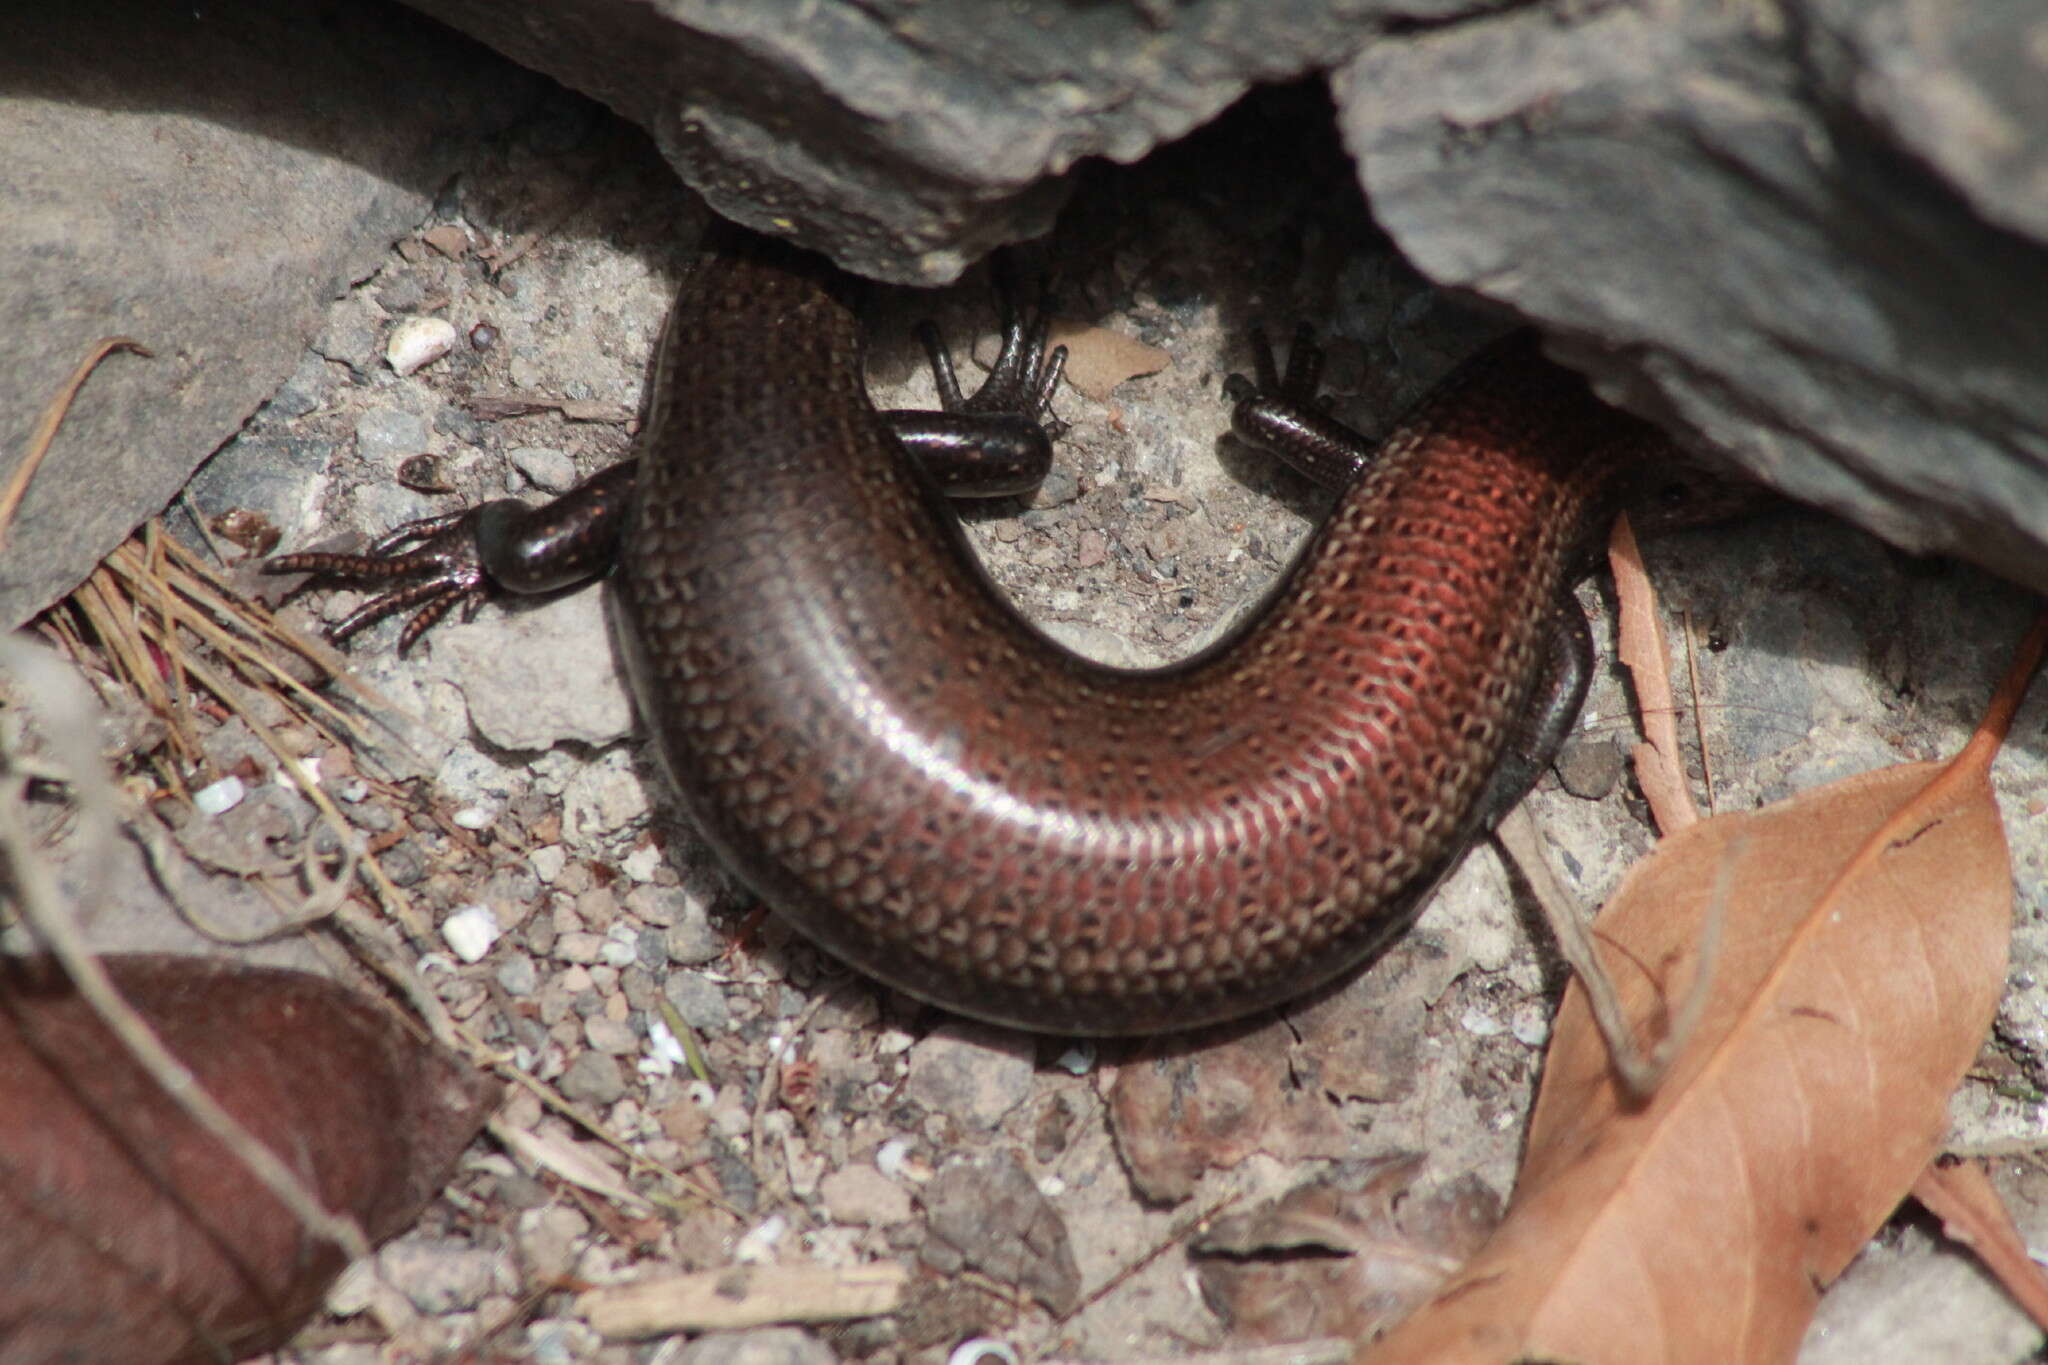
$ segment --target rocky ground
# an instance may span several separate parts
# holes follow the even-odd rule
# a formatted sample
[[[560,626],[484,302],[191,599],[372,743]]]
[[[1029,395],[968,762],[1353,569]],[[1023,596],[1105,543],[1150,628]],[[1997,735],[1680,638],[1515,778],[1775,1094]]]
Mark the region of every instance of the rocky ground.
[[[674,813],[631,724],[595,589],[536,604],[495,605],[399,660],[389,626],[354,644],[354,670],[409,715],[419,778],[392,785],[338,752],[323,754],[323,778],[432,930],[409,939],[417,970],[460,1025],[590,1123],[515,1089],[502,1123],[601,1167],[581,1184],[496,1139],[482,1139],[428,1219],[341,1281],[323,1318],[277,1359],[307,1365],[398,1359],[538,1361],[821,1360],[832,1354],[934,1360],[967,1338],[998,1337],[1029,1358],[1179,1356],[1330,1331],[1298,1286],[1189,1257],[1191,1231],[1310,1182],[1427,1211],[1403,1244],[1442,1250],[1507,1196],[1562,972],[1490,849],[1477,850],[1405,941],[1371,972],[1313,1002],[1211,1037],[1117,1044],[1031,1038],[949,1019],[845,973],[748,901]],[[1076,647],[1121,664],[1170,660],[1215,637],[1286,563],[1326,499],[1228,439],[1222,377],[1247,365],[1246,327],[1306,319],[1331,338],[1328,382],[1347,418],[1373,431],[1499,325],[1433,293],[1375,236],[1328,147],[1275,147],[1254,110],[1137,168],[1101,168],[1026,269],[1052,270],[1077,353],[1098,363],[1098,392],[1063,389],[1055,408],[1070,428],[1044,491],[967,514],[973,540],[1022,611]],[[238,508],[274,525],[286,549],[508,493],[535,498],[564,489],[624,452],[654,334],[703,215],[637,136],[566,96],[443,194],[434,218],[336,306],[293,379],[193,481],[186,504],[209,522]],[[1688,642],[1715,802],[1739,810],[1869,766],[1951,753],[1973,723],[2031,610],[2022,592],[1954,563],[1912,561],[1818,513],[1788,507],[1735,527],[1686,532],[1649,548],[1675,638]],[[1909,1216],[1888,1229],[1835,1293],[1803,1359],[2013,1361],[2031,1346],[1996,1291]],[[1978,1151],[2031,1148],[2043,1123],[2048,765],[2039,699],[2025,710],[1999,777],[2017,878],[2015,965],[1998,1037],[1957,1103],[1959,1144]],[[767,1295],[808,1292],[775,1273],[909,1266],[901,1312],[824,1327],[607,1342],[578,1293],[665,1272],[760,1266]],[[1621,762],[1633,731],[1621,676],[1606,666],[1560,768],[1532,800],[1569,885],[1596,901],[1653,841]],[[940,295],[883,292],[872,309],[871,387],[883,407],[932,402],[910,323],[932,315],[959,349],[993,353],[986,287],[979,275]],[[383,359],[395,323],[420,315],[453,324],[454,352],[402,378]],[[2010,1184],[2037,1235],[2048,1219],[2038,1171],[2013,1166]],[[1610,653],[1612,595],[1597,579],[1579,593]],[[316,624],[361,599],[314,594],[302,606]],[[212,738],[222,768],[242,753],[231,724]]]

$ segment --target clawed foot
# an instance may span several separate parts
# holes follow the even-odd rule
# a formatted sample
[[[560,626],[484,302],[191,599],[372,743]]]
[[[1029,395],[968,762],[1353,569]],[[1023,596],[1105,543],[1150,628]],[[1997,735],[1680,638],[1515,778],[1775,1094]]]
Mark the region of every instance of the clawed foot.
[[[1323,486],[1338,491],[1348,488],[1371,459],[1374,446],[1360,434],[1328,413],[1326,397],[1318,393],[1325,355],[1306,323],[1296,328],[1284,376],[1280,373],[1264,330],[1253,328],[1249,338],[1253,350],[1256,382],[1234,373],[1225,380],[1224,393],[1234,404],[1231,420],[1233,432],[1248,444],[1270,452]]]
[[[929,358],[943,411],[950,413],[1018,415],[1040,425],[1055,440],[1066,428],[1050,413],[1050,404],[1068,355],[1064,345],[1047,352],[1051,315],[1050,295],[1043,288],[1028,320],[1017,305],[1018,288],[1007,253],[999,253],[991,260],[991,277],[995,292],[1002,343],[989,375],[971,397],[962,393],[950,358],[936,325],[926,320],[916,330]]]
[[[397,648],[401,655],[450,611],[460,605],[464,620],[472,620],[492,589],[479,549],[478,524],[483,509],[477,508],[406,523],[383,536],[360,554],[298,553],[273,557],[263,565],[263,573],[305,573],[360,582],[397,582],[328,629],[326,637],[337,645],[388,615],[414,607],[420,608],[403,629]]]
[[[1225,396],[1237,404],[1262,400],[1276,401],[1311,409],[1327,406],[1325,397],[1318,392],[1325,356],[1308,323],[1298,324],[1289,348],[1288,367],[1284,377],[1280,376],[1269,339],[1263,328],[1253,327],[1247,339],[1253,350],[1256,383],[1235,372],[1227,377],[1224,387]]]
[[[942,410],[890,410],[880,416],[940,490],[955,499],[1023,495],[1038,487],[1052,466],[1052,442],[1066,429],[1050,412],[1050,402],[1067,360],[1065,347],[1046,350],[1051,314],[1043,295],[1028,320],[1015,305],[1016,288],[1003,256],[992,265],[1003,344],[988,377],[972,396],[962,395],[950,358],[934,324],[923,322],[917,330],[928,354]]]

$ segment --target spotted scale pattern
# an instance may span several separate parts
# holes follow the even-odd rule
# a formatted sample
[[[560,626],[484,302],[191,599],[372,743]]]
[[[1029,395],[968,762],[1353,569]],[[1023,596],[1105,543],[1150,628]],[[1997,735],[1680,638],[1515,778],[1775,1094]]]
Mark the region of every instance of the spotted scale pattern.
[[[1252,1012],[1327,981],[1386,944],[1471,835],[1471,814],[1530,688],[1550,615],[1603,508],[1607,474],[1659,440],[1518,339],[1482,355],[1439,388],[1390,439],[1249,625],[1205,654],[1162,671],[1116,671],[1085,661],[1033,631],[985,579],[950,513],[876,417],[864,389],[855,317],[824,264],[771,244],[743,242],[710,257],[684,288],[668,325],[643,439],[640,485],[621,563],[625,634],[639,701],[676,785],[712,843],[761,897],[827,949],[886,982],[965,1014],[1051,1032],[1121,1033],[1188,1027]]]

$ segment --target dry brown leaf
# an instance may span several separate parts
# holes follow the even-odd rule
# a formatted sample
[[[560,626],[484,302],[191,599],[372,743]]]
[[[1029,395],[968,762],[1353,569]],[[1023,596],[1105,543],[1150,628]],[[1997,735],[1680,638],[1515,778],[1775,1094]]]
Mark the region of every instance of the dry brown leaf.
[[[53,966],[19,962],[0,968],[0,1363],[86,1359],[144,1365],[236,1359],[281,1342],[313,1311],[344,1258],[261,1188],[238,1158],[201,1129],[137,1064]],[[139,955],[103,959],[117,986],[212,1097],[310,1185],[328,1208],[352,1214],[375,1241],[408,1225],[441,1184],[494,1101],[496,1087],[445,1050],[416,1042],[389,1016],[339,985],[307,974],[186,958]]]
[[[1942,1220],[1945,1236],[1971,1249],[2038,1326],[2048,1328],[2048,1271],[2035,1261],[1981,1161],[1937,1162],[1930,1164],[1916,1181],[1911,1192],[1920,1203]]]
[[[1172,362],[1168,353],[1108,329],[1080,323],[1056,322],[1050,331],[1048,347],[1065,346],[1069,351],[1063,375],[1075,389],[1099,401],[1106,400],[1117,385],[1131,378],[1156,373]]]
[[[1688,787],[1676,727],[1676,707],[1670,691],[1669,651],[1655,597],[1630,522],[1625,514],[1617,519],[1609,543],[1609,563],[1615,578],[1619,608],[1618,657],[1629,670],[1641,714],[1645,741],[1634,748],[1633,755],[1638,781],[1661,833],[1668,835],[1701,819]]]
[[[1978,1050],[2002,990],[2011,895],[2007,852],[1987,770],[2033,665],[2028,661],[2003,688],[1992,718],[1953,763],[1904,765],[1848,779],[1758,812],[1722,816],[1680,831],[1633,870],[1597,924],[1636,1027],[1653,1038],[1692,978],[1697,932],[1718,882],[1730,887],[1727,927],[1705,1014],[1660,1090],[1644,1105],[1625,1102],[1576,985],[1561,1010],[1510,1219],[1433,1303],[1360,1358],[1372,1362],[1505,1362],[1527,1356],[1624,1365],[1790,1361],[1820,1294],[1907,1192],[1947,1131],[1947,1097]],[[2042,626],[2027,645],[2038,660]]]

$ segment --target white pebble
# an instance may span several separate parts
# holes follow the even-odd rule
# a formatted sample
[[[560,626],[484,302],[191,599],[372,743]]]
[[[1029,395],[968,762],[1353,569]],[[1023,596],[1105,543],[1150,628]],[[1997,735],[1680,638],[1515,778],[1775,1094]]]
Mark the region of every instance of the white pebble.
[[[320,760],[318,756],[299,758],[297,765],[310,784],[317,785],[320,780]],[[276,774],[276,779],[280,785],[290,790],[299,790],[298,784],[293,778],[289,769],[280,766]]]
[[[892,1179],[898,1178],[904,1174],[905,1162],[909,1154],[909,1144],[901,1139],[889,1139],[877,1151],[873,1160],[877,1169]]]
[[[551,844],[533,849],[529,854],[529,861],[537,877],[542,883],[552,884],[566,867],[567,851],[560,845]]]
[[[386,361],[399,376],[410,375],[424,366],[449,354],[456,346],[457,332],[453,325],[444,319],[431,317],[408,317],[395,326],[387,342]]]
[[[612,967],[622,969],[633,965],[637,960],[637,944],[635,931],[629,926],[622,923],[612,925],[600,952],[601,960]]]
[[[1096,1059],[1096,1048],[1091,1042],[1081,1041],[1069,1046],[1056,1060],[1054,1065],[1076,1076],[1086,1075],[1094,1067]]]
[[[1539,1048],[1548,1041],[1550,1034],[1550,1022],[1542,1007],[1532,1004],[1519,1007],[1512,1017],[1510,1028],[1517,1041],[1530,1048]]]
[[[663,859],[661,851],[653,845],[643,845],[629,854],[620,864],[622,870],[635,882],[646,883],[652,880]]]
[[[456,825],[467,830],[478,831],[487,827],[495,820],[495,812],[478,806],[468,806],[456,811],[451,818]]]
[[[686,1053],[664,1020],[657,1013],[648,1015],[646,1055],[639,1060],[637,1069],[643,1075],[666,1076],[672,1074],[675,1068],[687,1064]]]
[[[948,1357],[947,1365],[1019,1365],[1019,1355],[1009,1343],[991,1338],[977,1338],[960,1343]]]
[[[788,1221],[779,1214],[769,1218],[740,1238],[734,1249],[733,1258],[737,1264],[758,1264],[770,1262],[774,1259],[773,1249],[788,1230]]]
[[[1496,1036],[1505,1031],[1505,1027],[1499,1019],[1475,1009],[1470,1009],[1465,1012],[1460,1021],[1464,1029],[1475,1036],[1484,1038]]]
[[[473,904],[456,910],[442,924],[442,933],[454,953],[465,962],[473,964],[482,960],[500,935],[501,929],[493,911],[487,905]]]
[[[237,805],[245,798],[247,791],[245,784],[237,777],[229,775],[193,793],[193,800],[196,807],[203,815],[214,816],[221,814]]]

